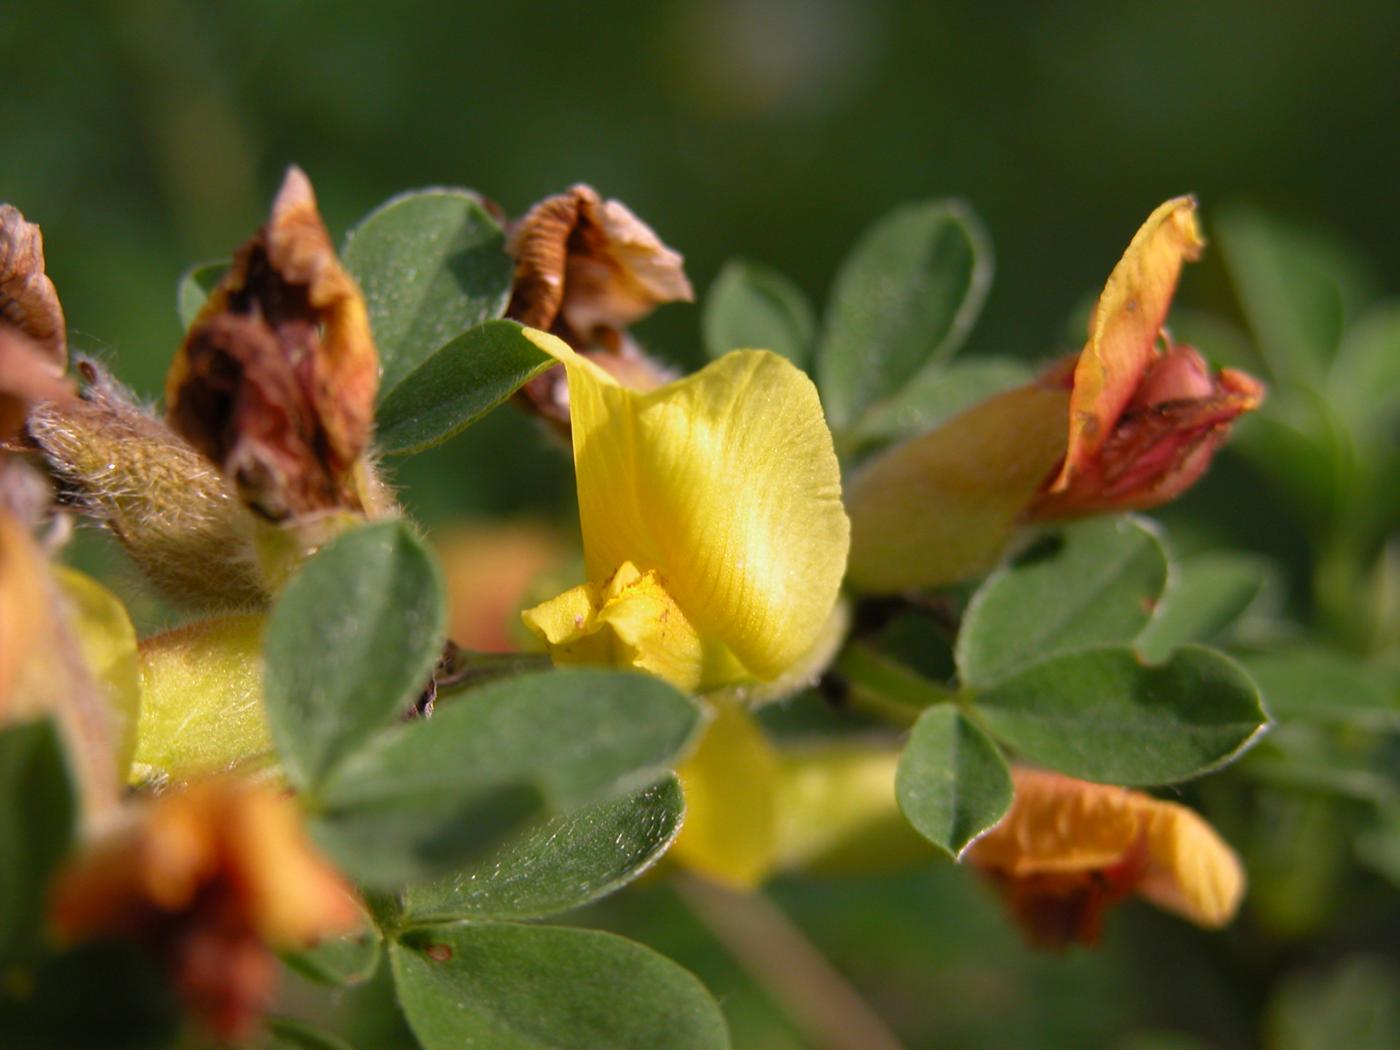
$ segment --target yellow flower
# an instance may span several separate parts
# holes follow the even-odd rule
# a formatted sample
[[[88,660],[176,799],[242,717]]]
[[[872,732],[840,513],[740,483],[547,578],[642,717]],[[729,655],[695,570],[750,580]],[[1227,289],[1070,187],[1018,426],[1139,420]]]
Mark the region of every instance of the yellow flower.
[[[1006,817],[970,849],[969,860],[994,878],[1031,943],[1058,948],[1075,941],[1092,945],[1097,940],[1103,909],[1134,891],[1164,909],[1205,927],[1222,927],[1233,918],[1245,890],[1245,876],[1237,856],[1206,821],[1188,808],[1128,789],[1086,782],[1049,772],[1016,767],[1013,771],[1016,798]]]
[[[526,624],[547,643],[556,662],[602,664],[647,670],[686,690],[700,692],[747,681],[771,681],[793,666],[816,644],[836,601],[846,561],[849,526],[841,501],[839,468],[815,388],[804,374],[775,353],[749,350],[733,352],[691,376],[647,393],[630,390],[552,335],[526,328],[532,342],[566,366],[587,582],[523,614]]]

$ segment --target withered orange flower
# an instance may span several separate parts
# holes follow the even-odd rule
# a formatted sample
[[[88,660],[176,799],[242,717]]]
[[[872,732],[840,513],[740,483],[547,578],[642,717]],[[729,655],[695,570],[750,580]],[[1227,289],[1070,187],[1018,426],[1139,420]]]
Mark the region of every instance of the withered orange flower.
[[[626,387],[643,391],[654,389],[675,377],[646,357],[624,330],[663,303],[694,300],[693,291],[684,273],[682,256],[662,243],[653,230],[618,200],[603,200],[592,187],[578,183],[565,192],[540,201],[511,228],[507,247],[517,264],[507,315],[523,324],[552,333],[605,369]],[[560,367],[531,380],[522,393],[528,403],[547,418],[566,425],[568,421],[567,385]]]
[[[288,171],[265,226],[243,246],[190,329],[166,379],[167,409],[172,426],[232,478],[249,505],[275,521],[335,509],[364,510],[363,456],[370,438],[379,367],[365,305],[355,282],[337,259],[307,176],[295,166]]]
[[[1068,380],[1070,421],[1068,450],[1057,475],[1031,505],[1030,518],[1049,519],[1115,510],[1147,509],[1174,499],[1197,481],[1228,432],[1231,420],[1262,402],[1264,387],[1247,374],[1228,368],[1212,377],[1206,361],[1190,346],[1172,344],[1162,330],[1183,262],[1197,259],[1205,245],[1196,223],[1194,198],[1182,197],[1161,205],[1141,228],[1108,281],[1091,318],[1088,343],[1075,361],[1071,375],[1064,366],[1055,371]]]
[[[200,782],[128,808],[124,821],[78,855],[58,876],[51,897],[51,917],[59,934],[68,941],[105,937],[131,938],[156,954],[185,1005],[217,1038],[242,1039],[253,1033],[276,992],[277,963],[272,948],[305,946],[320,938],[354,930],[362,916],[343,879],[310,847],[292,801],[268,786],[221,777]]]
[[[1092,945],[1098,941],[1104,909],[1134,893],[1203,927],[1222,927],[1232,919],[1244,894],[1245,878],[1239,859],[1208,823],[1189,808],[1133,790],[1082,781],[1051,772],[1014,767],[1015,797],[1010,811],[999,824],[971,847],[967,859],[992,877],[1030,943],[1040,947],[1061,948],[1075,942]]]
[[[1196,223],[1194,198],[1180,197],[1162,204],[1143,224],[1114,269],[1094,309],[1084,350],[1027,386],[987,399],[931,431],[915,436],[877,455],[851,479],[846,495],[852,521],[851,581],[866,590],[886,592],[952,583],[990,569],[1026,522],[1154,507],[1177,497],[1202,475],[1236,417],[1260,405],[1263,386],[1245,373],[1226,368],[1213,376],[1202,356],[1189,346],[1173,344],[1162,327],[1184,262],[1197,258],[1205,245]]]

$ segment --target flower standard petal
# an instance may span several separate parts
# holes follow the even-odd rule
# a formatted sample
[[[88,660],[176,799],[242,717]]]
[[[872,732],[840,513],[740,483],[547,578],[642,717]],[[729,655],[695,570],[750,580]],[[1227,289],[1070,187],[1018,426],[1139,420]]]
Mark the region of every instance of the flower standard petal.
[[[1067,488],[1080,466],[1094,457],[1106,442],[1156,354],[1155,343],[1170,306],[1183,263],[1198,258],[1205,244],[1195,220],[1195,199],[1188,196],[1172,199],[1158,207],[1140,228],[1110,276],[1090,321],[1089,340],[1076,365],[1071,396],[1069,443],[1064,465],[1051,491]]]
[[[763,351],[735,351],[692,376],[646,394],[627,390],[551,335],[527,329],[527,336],[568,368],[575,463],[587,573],[590,581],[606,581],[629,560],[643,573],[652,572],[702,639],[723,644],[751,676],[770,680],[800,658],[813,645],[835,601],[845,566],[850,528],[841,502],[839,468],[814,386],[806,376],[780,356]]]

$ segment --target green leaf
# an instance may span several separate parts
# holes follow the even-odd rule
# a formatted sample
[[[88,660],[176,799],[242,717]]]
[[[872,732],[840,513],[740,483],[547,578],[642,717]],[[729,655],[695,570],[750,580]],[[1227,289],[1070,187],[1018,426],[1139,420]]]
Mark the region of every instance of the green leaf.
[[[1123,645],[1068,653],[1031,666],[975,696],[977,717],[990,734],[1030,761],[1085,779],[1122,785],[1157,785],[1188,779],[1228,763],[1254,741],[1268,720],[1256,688],[1245,672],[1221,653],[1195,646],[1182,647],[1162,666],[1144,666],[1133,649]]]
[[[903,206],[879,221],[864,234],[838,270],[816,359],[822,399],[834,429],[851,428],[867,408],[900,390],[925,368],[952,355],[963,342],[980,310],[991,280],[992,258],[988,240],[970,209],[959,201],[938,200]]]
[[[956,642],[956,660],[962,682],[977,687],[1002,679],[1019,668],[1057,654],[1098,645],[1132,641],[1146,624],[1167,580],[1167,559],[1159,539],[1145,523],[1133,518],[1109,518],[1080,523],[1043,539],[1014,563],[990,576],[971,600]]]
[[[918,832],[955,859],[979,836],[994,826],[1007,812],[1014,792],[1009,770],[997,746],[950,704],[928,708],[916,723],[898,765],[895,788],[900,809]]]
[[[1283,724],[1299,721],[1377,731],[1400,732],[1400,704],[1379,674],[1354,659],[1320,651],[1294,651],[1243,656],[1241,662],[1258,685],[1273,715]]]
[[[320,1029],[304,1021],[288,1017],[268,1017],[266,1021],[266,1035],[260,1046],[262,1050],[353,1050],[351,1045],[336,1035]]]
[[[489,848],[500,848],[526,824],[653,785],[675,765],[701,726],[700,705],[657,679],[637,674],[573,669],[532,674],[486,684],[438,707],[434,717],[381,734],[342,765],[324,786],[314,831],[324,848],[363,881],[383,886],[435,877]]]
[[[203,307],[209,295],[232,264],[232,260],[227,257],[194,264],[182,273],[177,284],[177,310],[183,329],[188,330]]]
[[[1224,214],[1216,223],[1217,235],[1246,318],[1260,350],[1276,380],[1289,385],[1319,384],[1337,348],[1346,320],[1366,296],[1367,277],[1339,246],[1318,236],[1253,211],[1239,210]]]
[[[446,620],[444,585],[434,558],[404,522],[390,521],[367,525],[344,534],[314,555],[284,589],[269,618],[264,642],[266,699],[270,728],[289,778],[302,789],[312,789],[373,732],[409,708],[424,689],[442,650]]]
[[[520,324],[499,319],[474,327],[442,346],[406,377],[382,402],[377,415],[377,446],[389,453],[421,452],[456,435],[519,389],[524,383],[556,362],[524,337]]]
[[[678,780],[670,776],[661,782],[624,798],[597,803],[531,827],[484,860],[471,865],[438,882],[410,889],[406,899],[408,920],[415,923],[459,919],[503,919],[538,918],[576,908],[616,890],[645,871],[665,852],[678,833],[685,805]]]
[[[735,259],[727,262],[708,291],[702,314],[702,333],[706,351],[714,359],[734,349],[769,349],[787,358],[799,367],[804,367],[810,355],[816,324],[811,306],[800,289],[780,272],[756,263]]]
[[[401,1006],[424,1050],[458,1050],[469,1045],[504,1050],[714,1050],[730,1046],[722,1012],[701,983],[689,972],[649,949],[612,934],[589,930],[504,924],[460,924],[414,929],[390,950]]]
[[[986,399],[1025,382],[1031,377],[1031,371],[1024,362],[1008,358],[980,357],[974,359],[955,361],[945,367],[920,373],[896,394],[874,406],[862,417],[855,431],[855,441],[859,444],[883,444],[932,429]]]
[[[37,956],[41,950],[47,890],[53,872],[72,846],[77,814],[77,799],[61,744],[52,723],[47,720],[15,725],[0,732],[0,859],[0,936],[0,964]]]
[[[36,968],[6,967],[0,986],[0,1047],[33,1050],[154,1050],[174,1046],[182,1016],[169,982],[152,953],[132,941],[107,940],[81,945],[61,954],[47,957]]]
[[[1400,410],[1400,300],[1392,299],[1373,306],[1347,330],[1328,379],[1327,392],[1339,415],[1363,443],[1382,442],[1391,439],[1389,429]]]
[[[1349,958],[1325,975],[1298,974],[1280,983],[1268,1012],[1269,1046],[1275,1050],[1388,1050],[1400,1045],[1400,972],[1391,960],[1381,957],[1362,956]]]
[[[702,710],[695,701],[656,678],[636,673],[586,669],[571,669],[528,674],[483,685],[438,708],[433,717],[378,736],[337,771],[322,793],[328,805],[342,806],[512,782],[537,783],[549,804],[562,811],[648,786],[669,772],[688,748],[702,723]]]
[[[348,235],[343,252],[344,264],[358,282],[365,299],[382,368],[381,397],[387,397],[399,383],[440,348],[470,328],[501,315],[509,297],[514,266],[506,252],[504,234],[476,194],[461,189],[437,188],[409,192],[390,199],[363,219]]]
[[[1150,663],[1162,662],[1176,647],[1189,642],[1209,642],[1217,638],[1238,620],[1264,589],[1274,574],[1270,563],[1259,558],[1232,552],[1202,554],[1182,561],[1174,566],[1164,594],[1150,621],[1136,641],[1138,652]]]
[[[392,889],[437,878],[460,867],[465,862],[500,849],[524,828],[545,816],[546,802],[533,784],[512,780],[496,783],[447,784],[438,792],[407,792],[379,799],[359,799],[347,805],[334,801],[317,809],[311,820],[310,833],[321,849],[360,884],[375,889]]]
[[[361,984],[372,978],[377,969],[382,948],[382,939],[378,927],[366,913],[361,931],[351,935],[324,940],[309,948],[284,952],[281,957],[287,965],[309,979],[326,985],[341,986]]]

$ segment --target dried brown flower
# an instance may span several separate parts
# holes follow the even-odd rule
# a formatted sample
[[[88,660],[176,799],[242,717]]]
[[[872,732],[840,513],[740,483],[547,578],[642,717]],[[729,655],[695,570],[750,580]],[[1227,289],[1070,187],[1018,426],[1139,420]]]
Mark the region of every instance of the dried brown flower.
[[[269,519],[280,520],[322,511],[364,509],[363,456],[370,439],[379,367],[364,303],[355,283],[337,259],[306,175],[294,166],[288,171],[266,224],[239,252],[188,333],[166,380],[167,409],[172,426],[232,478],[247,503]]]
[[[693,291],[684,273],[682,256],[663,244],[651,228],[617,200],[603,200],[592,187],[578,183],[565,192],[540,201],[511,228],[508,247],[517,264],[507,316],[556,335],[633,389],[652,390],[675,377],[651,361],[624,330],[662,303],[694,300]],[[522,392],[530,406],[555,423],[568,425],[567,389],[562,369],[554,368],[529,382]]]

